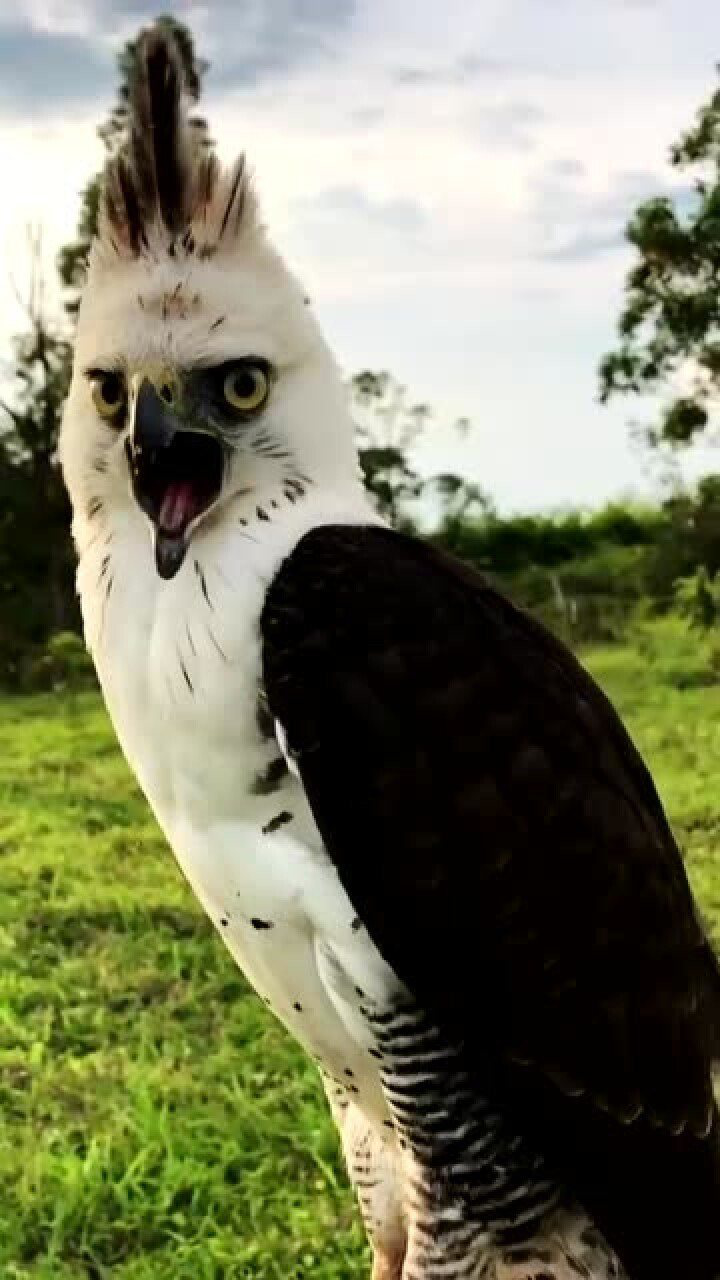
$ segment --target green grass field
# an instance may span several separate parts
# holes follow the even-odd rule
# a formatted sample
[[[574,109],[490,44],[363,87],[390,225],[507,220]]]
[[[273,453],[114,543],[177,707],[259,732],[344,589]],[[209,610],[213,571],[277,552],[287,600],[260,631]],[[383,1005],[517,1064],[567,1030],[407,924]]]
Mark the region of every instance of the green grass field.
[[[4,701],[0,726],[0,1097],[4,1121],[0,1135],[0,1275],[5,1280],[240,1280],[288,1280],[292,1277],[343,1280],[367,1275],[367,1255],[316,1074],[247,987],[185,886],[115,746],[97,696],[67,693]],[[712,926],[720,931],[720,798],[720,689],[713,650],[673,619],[640,631],[632,647],[595,650],[584,659],[616,702],[652,767]]]

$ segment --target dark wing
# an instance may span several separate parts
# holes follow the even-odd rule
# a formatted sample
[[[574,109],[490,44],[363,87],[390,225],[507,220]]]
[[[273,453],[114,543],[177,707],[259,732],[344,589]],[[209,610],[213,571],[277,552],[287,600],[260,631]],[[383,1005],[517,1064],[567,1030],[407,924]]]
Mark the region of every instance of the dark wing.
[[[262,621],[265,686],[272,712],[283,725],[320,831],[352,902],[382,954],[426,1010],[501,1065],[510,1105],[619,1251],[634,1280],[708,1280],[720,1273],[720,1169],[717,1116],[711,1091],[711,1062],[717,1051],[720,1002],[717,968],[693,904],[680,856],[649,774],[603,693],[559,642],[467,568],[422,543],[386,530],[335,526],[312,530],[285,562],[269,591]]]

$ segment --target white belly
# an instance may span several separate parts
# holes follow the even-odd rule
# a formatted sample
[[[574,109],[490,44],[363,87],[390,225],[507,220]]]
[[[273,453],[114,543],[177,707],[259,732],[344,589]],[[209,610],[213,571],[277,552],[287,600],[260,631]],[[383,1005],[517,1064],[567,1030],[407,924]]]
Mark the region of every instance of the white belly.
[[[359,1007],[366,1002],[383,1006],[398,984],[359,922],[331,862],[317,844],[311,848],[292,827],[306,825],[296,817],[277,832],[264,834],[262,829],[277,813],[302,811],[306,804],[299,784],[291,779],[287,787],[257,808],[266,810],[199,830],[184,820],[169,835],[181,867],[236,961],[258,993],[333,1080],[347,1089],[368,1116],[378,1123],[388,1118],[374,1058],[368,1053],[374,1044]]]

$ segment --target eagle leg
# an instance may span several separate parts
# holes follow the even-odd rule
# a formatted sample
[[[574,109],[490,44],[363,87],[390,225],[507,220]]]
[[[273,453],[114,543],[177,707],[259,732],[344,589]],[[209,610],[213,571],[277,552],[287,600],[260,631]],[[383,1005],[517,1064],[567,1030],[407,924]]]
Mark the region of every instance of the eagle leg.
[[[363,1220],[373,1254],[371,1280],[401,1280],[406,1251],[406,1227],[402,1203],[398,1152],[394,1130],[384,1134],[375,1129],[354,1103],[328,1079],[324,1078],[324,1085],[334,1119],[340,1133],[348,1173],[355,1191]]]

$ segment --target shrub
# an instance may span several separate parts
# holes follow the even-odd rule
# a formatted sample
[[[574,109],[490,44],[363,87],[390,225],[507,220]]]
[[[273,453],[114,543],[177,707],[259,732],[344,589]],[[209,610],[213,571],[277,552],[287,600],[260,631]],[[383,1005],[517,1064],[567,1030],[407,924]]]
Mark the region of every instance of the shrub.
[[[17,687],[20,692],[31,692],[52,690],[59,691],[70,687],[74,688],[91,686],[95,681],[94,669],[81,637],[72,632],[61,632],[51,637],[44,646],[31,650],[19,665]]]

